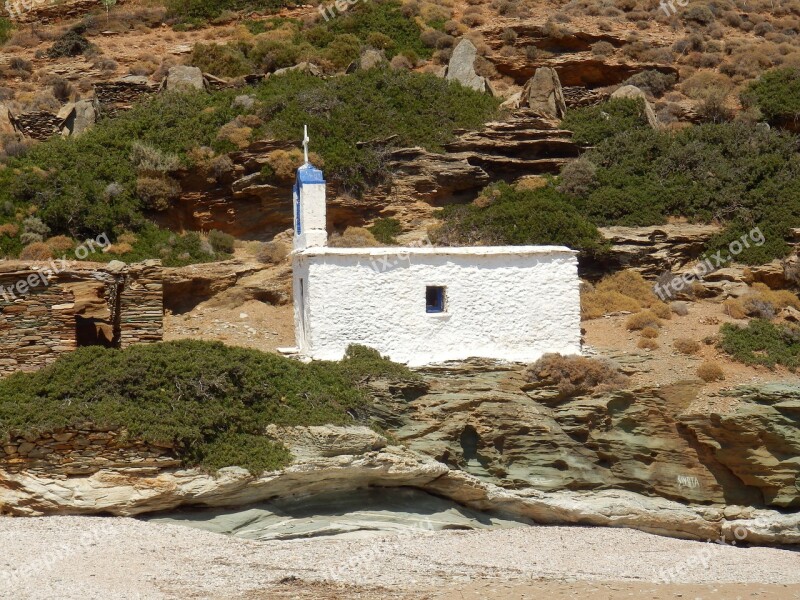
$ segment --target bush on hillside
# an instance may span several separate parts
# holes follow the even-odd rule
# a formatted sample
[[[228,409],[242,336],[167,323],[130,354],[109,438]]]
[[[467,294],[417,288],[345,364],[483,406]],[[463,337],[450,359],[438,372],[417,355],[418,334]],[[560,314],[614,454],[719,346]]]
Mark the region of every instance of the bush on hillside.
[[[214,43],[207,44],[197,43],[194,47],[189,59],[189,64],[199,68],[204,72],[220,77],[231,78],[251,74],[254,70],[254,65],[244,54],[238,44],[229,44],[221,45]]]
[[[61,35],[55,42],[47,52],[47,56],[51,58],[72,57],[88,53],[94,49],[93,45],[82,35],[84,30],[80,27],[73,27]]]
[[[13,24],[6,18],[0,17],[0,45],[4,44],[10,39],[13,28]]]
[[[62,357],[51,366],[34,373],[18,373],[0,382],[0,440],[90,422],[104,426],[125,428],[132,437],[174,446],[186,465],[215,469],[233,465],[245,467],[256,473],[281,467],[289,461],[290,455],[281,445],[262,436],[267,425],[368,424],[370,398],[361,383],[368,378],[387,378],[414,381],[420,379],[404,367],[390,362],[367,348],[351,347],[344,361],[305,364],[280,356],[242,348],[227,347],[218,342],[182,341],[133,346],[122,351],[88,346]]]
[[[638,128],[644,128],[648,127],[644,104],[641,100],[627,99],[614,99],[599,105],[568,110],[561,124],[563,128],[573,132],[573,138],[577,143],[586,145],[593,146],[619,133]]]
[[[772,368],[778,363],[794,370],[800,361],[800,331],[796,326],[784,325],[776,325],[764,319],[753,319],[744,328],[733,324],[724,324],[720,331],[722,338],[719,344],[720,348],[737,360],[746,364],[757,365],[762,365]]]
[[[232,254],[234,251],[234,246],[235,238],[231,235],[215,229],[209,232],[207,238],[214,251],[226,254]]]
[[[768,71],[762,74],[759,79],[751,83],[741,95],[742,103],[746,106],[756,106],[771,124],[781,126],[788,122],[797,123],[800,118],[800,68],[794,67],[788,67]]]
[[[712,362],[704,362],[697,368],[697,375],[704,381],[708,383],[725,379],[724,372],[719,364]]]
[[[225,11],[254,10],[276,10],[281,8],[297,6],[297,3],[291,0],[167,0],[168,15],[173,18],[185,23],[198,24],[222,15]]]
[[[729,246],[759,227],[764,236],[760,246],[751,241],[735,258],[740,262],[760,264],[784,255],[790,250],[785,240],[790,228],[800,226],[800,160],[797,137],[784,132],[768,131],[741,123],[702,125],[671,132],[636,127],[601,143],[584,156],[596,166],[597,187],[574,200],[576,207],[598,225],[619,225],[642,226],[663,223],[671,216],[704,222],[715,220],[726,224],[725,230],[709,242],[708,251],[712,254],[719,250],[724,257],[730,255]]]
[[[617,368],[608,361],[592,358],[572,355],[568,356],[552,353],[543,356],[535,362],[528,366],[524,374],[527,381],[537,386],[546,385],[552,385],[557,387],[560,397],[565,398],[598,392],[620,389],[626,385],[627,379]]]
[[[374,236],[376,240],[382,244],[389,245],[397,245],[396,236],[403,232],[400,222],[396,219],[392,218],[382,218],[376,220],[368,229]]]
[[[484,194],[491,192],[496,197],[488,206],[468,205],[447,206],[441,213],[443,225],[431,233],[434,243],[445,245],[524,245],[528,244],[561,245],[589,252],[600,252],[605,247],[600,234],[595,226],[579,213],[569,200],[551,186],[535,189],[522,189],[502,183],[491,186]]]
[[[343,233],[335,233],[330,236],[328,243],[328,247],[345,248],[376,247],[380,245],[374,235],[366,228],[348,226]]]
[[[55,233],[82,240],[105,232],[110,236],[121,230],[137,232],[147,227],[147,210],[167,208],[178,191],[163,174],[184,165],[203,167],[236,146],[218,132],[244,114],[253,126],[253,135],[300,143],[304,124],[308,124],[314,150],[321,155],[327,177],[356,195],[374,182],[384,182],[389,175],[385,167],[385,150],[379,147],[356,147],[357,140],[398,137],[398,144],[440,151],[459,128],[475,129],[496,113],[497,100],[430,75],[378,69],[327,80],[296,72],[270,78],[250,91],[256,102],[248,108],[234,102],[238,91],[166,93],[150,97],[115,118],[102,120],[94,128],[75,138],[53,138],[32,147],[26,155],[9,160],[9,168],[0,169],[0,206],[11,205],[13,214],[36,206],[37,216]],[[21,242],[0,238],[3,253],[19,252]],[[176,255],[162,247],[175,261],[186,252],[203,260],[214,259],[206,254],[196,254],[193,241],[190,248]],[[146,243],[140,239],[132,255],[152,258],[160,255],[142,255]],[[150,232],[143,238],[161,246],[163,239],[155,240]],[[141,177],[158,180],[158,190],[150,180],[139,186]]]

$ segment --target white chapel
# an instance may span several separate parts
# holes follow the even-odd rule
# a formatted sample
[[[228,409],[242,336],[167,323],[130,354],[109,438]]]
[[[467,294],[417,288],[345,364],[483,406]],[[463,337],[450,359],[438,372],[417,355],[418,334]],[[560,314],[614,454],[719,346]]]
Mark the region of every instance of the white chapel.
[[[561,246],[415,247],[327,248],[326,187],[323,173],[308,162],[308,136],[304,138],[305,162],[298,170],[293,191],[294,222],[293,289],[297,352],[309,359],[340,360],[351,343],[374,348],[392,360],[413,366],[478,357],[528,363],[549,352],[580,354],[580,301],[576,251]]]

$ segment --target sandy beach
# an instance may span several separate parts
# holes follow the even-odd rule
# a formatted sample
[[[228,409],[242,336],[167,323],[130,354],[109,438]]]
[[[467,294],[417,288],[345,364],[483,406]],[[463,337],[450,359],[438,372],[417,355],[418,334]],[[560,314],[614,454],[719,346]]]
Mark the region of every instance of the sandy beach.
[[[800,598],[800,552],[760,547],[747,548],[670,539],[627,529],[531,526],[499,530],[419,532],[378,535],[353,539],[328,538],[262,542],[237,538],[181,526],[110,517],[3,518],[0,527],[0,598],[26,599],[139,599],[143,600],[201,598],[217,599],[318,598],[421,598],[442,599],[479,598],[568,598],[583,595],[593,598],[738,598],[781,599]]]

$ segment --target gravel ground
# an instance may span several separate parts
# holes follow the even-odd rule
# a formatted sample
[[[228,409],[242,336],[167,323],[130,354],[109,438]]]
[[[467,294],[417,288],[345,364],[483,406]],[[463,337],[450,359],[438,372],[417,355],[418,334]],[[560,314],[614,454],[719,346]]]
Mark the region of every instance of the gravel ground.
[[[250,541],[179,526],[108,517],[53,517],[24,519],[2,518],[0,529],[0,597],[18,600],[32,598],[86,599],[245,598],[532,598],[532,587],[555,598],[586,592],[591,597],[715,597],[800,598],[800,552],[765,548],[740,548],[671,539],[623,529],[570,527],[528,527],[504,530],[423,532],[349,540],[316,539],[280,542]],[[669,585],[654,585],[663,569],[685,566]]]

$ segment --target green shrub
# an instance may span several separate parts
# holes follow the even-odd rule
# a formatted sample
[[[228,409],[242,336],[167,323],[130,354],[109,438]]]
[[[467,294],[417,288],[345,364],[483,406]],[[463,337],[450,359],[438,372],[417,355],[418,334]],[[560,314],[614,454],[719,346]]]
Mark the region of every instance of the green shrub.
[[[178,190],[139,181],[143,177],[169,184],[162,174],[189,164],[199,147],[208,147],[221,154],[236,149],[233,143],[218,135],[221,128],[243,113],[252,113],[266,123],[253,134],[300,142],[304,124],[308,124],[314,150],[323,157],[327,177],[355,194],[386,178],[385,151],[379,147],[356,147],[357,140],[386,138],[396,133],[401,146],[423,146],[432,151],[441,151],[457,129],[477,129],[497,112],[497,100],[433,76],[381,68],[327,80],[296,72],[271,78],[251,89],[258,109],[248,109],[233,102],[239,91],[165,93],[148,98],[117,117],[102,119],[94,128],[75,138],[53,138],[32,147],[26,155],[9,159],[8,168],[0,170],[0,205],[9,204],[13,212],[35,206],[37,214],[55,235],[63,234],[79,240],[123,230],[138,232],[147,226],[146,210],[165,208]],[[160,258],[165,233],[157,236],[148,228],[149,244],[140,242],[129,257]],[[185,254],[209,261],[207,253],[197,252],[193,241],[184,252],[168,254],[168,261],[183,263]],[[4,252],[18,252],[18,242],[0,240]],[[141,254],[149,249],[156,254]]]
[[[588,145],[595,145],[619,133],[633,129],[648,127],[644,104],[641,100],[627,99],[614,99],[599,105],[568,110],[562,122],[562,127],[574,133],[573,137],[577,143]]]
[[[771,124],[780,126],[790,122],[796,123],[800,118],[800,68],[781,68],[764,72],[759,79],[751,83],[741,95],[742,103],[746,106],[756,106]]]
[[[253,72],[255,66],[248,59],[238,44],[219,45],[215,43],[207,44],[197,43],[194,47],[188,63],[199,68],[204,72],[220,77],[232,78],[249,74]]]
[[[251,10],[264,11],[297,6],[297,3],[291,0],[167,0],[166,4],[169,16],[185,23],[198,24],[219,16],[226,11],[238,11]]]
[[[767,240],[760,246],[751,245],[735,258],[743,263],[759,264],[787,254],[789,248],[784,239],[790,228],[800,226],[800,157],[797,153],[797,137],[785,132],[769,131],[739,123],[727,124],[706,124],[670,133],[639,128],[619,134],[601,143],[583,156],[596,166],[595,187],[578,195],[575,205],[598,225],[623,225],[642,226],[663,223],[671,216],[706,222],[714,220],[726,224],[726,230],[709,244],[708,251],[723,249],[727,255],[727,244],[758,226]]]
[[[208,235],[208,240],[214,250],[223,253],[232,254],[234,250],[234,243],[235,239],[232,235],[216,230],[211,230]]]
[[[13,28],[13,24],[6,18],[0,18],[0,45],[4,44],[10,39]]]
[[[84,30],[78,26],[67,30],[64,34],[59,37],[47,52],[47,56],[51,58],[72,57],[88,53],[95,47],[82,35]]]
[[[396,236],[403,232],[399,220],[392,218],[382,218],[375,221],[375,222],[372,226],[368,228],[378,242],[388,245],[396,245],[397,243]]]
[[[381,34],[380,46],[384,48],[389,59],[398,54],[411,55],[426,58],[430,57],[433,51],[421,41],[421,30],[414,20],[403,15],[401,3],[395,0],[387,0],[382,2],[362,2],[326,22],[320,21],[318,25],[309,30],[304,38],[317,48],[325,48],[339,36],[345,34],[354,36],[364,45],[370,44],[374,46],[377,39],[376,34]]]
[[[800,360],[800,329],[794,326],[786,325],[776,325],[764,319],[752,319],[745,328],[731,324],[724,324],[721,328],[722,339],[719,344],[721,349],[737,360],[746,364],[774,367],[776,363],[783,365],[793,370],[797,367]]]
[[[533,190],[515,188],[507,184],[502,183],[490,187],[495,199],[487,206],[469,205],[465,206],[457,205],[447,207],[440,213],[444,224],[433,232],[434,242],[449,245],[507,245],[548,244],[563,245],[576,249],[595,252],[603,249],[603,243],[597,228],[576,210],[566,197],[550,186]]]
[[[367,349],[351,348],[343,362],[316,362],[309,364],[254,350],[224,346],[220,343],[183,340],[156,344],[133,346],[122,351],[88,346],[62,357],[52,365],[35,373],[18,373],[0,382],[0,441],[11,435],[24,435],[92,422],[98,425],[125,428],[131,436],[151,442],[173,444],[185,464],[213,469],[235,465],[257,472],[283,467],[291,458],[285,448],[261,436],[267,425],[307,425],[369,423],[370,398],[361,383],[372,377],[418,381],[408,369],[384,359]]]

